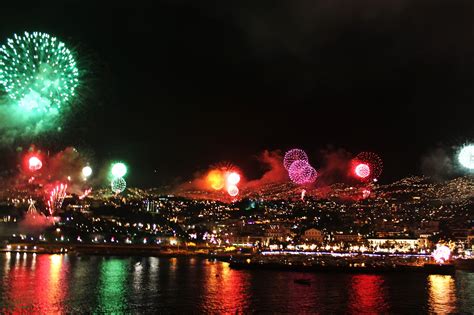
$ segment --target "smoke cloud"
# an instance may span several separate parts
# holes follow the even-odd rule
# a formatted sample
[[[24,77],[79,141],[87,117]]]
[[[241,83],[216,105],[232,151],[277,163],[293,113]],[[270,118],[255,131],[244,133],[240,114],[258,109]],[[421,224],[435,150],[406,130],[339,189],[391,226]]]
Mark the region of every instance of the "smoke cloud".
[[[428,176],[437,181],[443,180],[452,175],[454,171],[453,166],[452,158],[443,147],[439,147],[434,150],[426,155],[422,157],[421,164],[422,173],[427,176]]]
[[[16,141],[34,138],[41,134],[48,132],[58,131],[58,119],[59,114],[54,112],[40,113],[28,111],[19,107],[16,103],[8,101],[5,97],[0,98],[0,146],[10,146]]]
[[[247,182],[245,186],[248,189],[254,189],[270,183],[279,183],[288,181],[288,174],[287,170],[283,167],[283,157],[281,151],[278,150],[274,151],[265,150],[258,158],[259,162],[263,165],[266,170],[264,174],[258,179]]]

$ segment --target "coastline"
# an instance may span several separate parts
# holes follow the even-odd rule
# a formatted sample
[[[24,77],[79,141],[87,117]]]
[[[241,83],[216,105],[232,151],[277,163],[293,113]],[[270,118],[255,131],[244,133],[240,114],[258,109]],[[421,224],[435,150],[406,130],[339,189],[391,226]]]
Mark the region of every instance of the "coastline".
[[[127,257],[125,256],[162,257],[168,258],[177,257],[199,257],[205,259],[227,262],[232,269],[241,270],[268,270],[297,272],[352,273],[398,273],[402,272],[409,273],[441,274],[452,275],[458,270],[474,272],[474,259],[458,259],[446,264],[435,264],[430,262],[419,264],[396,263],[366,264],[355,263],[351,264],[331,264],[329,260],[322,264],[306,263],[295,261],[288,262],[283,254],[281,260],[265,261],[252,259],[260,256],[256,254],[214,253],[212,248],[205,247],[181,248],[174,246],[144,245],[130,244],[124,245],[112,244],[71,244],[37,243],[16,243],[0,249],[0,252],[31,253],[40,254],[65,254],[79,256],[87,256],[91,255]]]

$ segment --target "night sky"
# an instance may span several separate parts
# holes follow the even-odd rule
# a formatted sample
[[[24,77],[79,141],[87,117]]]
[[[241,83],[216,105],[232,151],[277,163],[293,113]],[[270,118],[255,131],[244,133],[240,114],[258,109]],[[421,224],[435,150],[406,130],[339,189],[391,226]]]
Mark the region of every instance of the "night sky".
[[[113,159],[122,159],[130,165],[129,183],[133,186],[151,186],[192,178],[194,173],[222,160],[231,161],[242,168],[248,177],[257,177],[262,173],[255,157],[264,150],[285,150],[295,147],[305,148],[316,165],[320,150],[344,149],[354,153],[367,150],[377,152],[383,157],[385,166],[383,178],[386,182],[412,174],[422,174],[421,160],[438,147],[451,154],[456,146],[472,140],[474,133],[474,4],[471,0],[383,1],[375,0],[341,1],[293,0],[284,2],[264,1],[217,1],[215,5],[202,1],[137,1],[122,2],[75,1],[20,3],[16,9],[12,1],[0,5],[1,41],[15,32],[40,31],[54,34],[78,52],[80,65],[86,70],[81,102],[66,121],[61,134],[30,140],[58,151],[71,144],[88,152],[97,164]]]

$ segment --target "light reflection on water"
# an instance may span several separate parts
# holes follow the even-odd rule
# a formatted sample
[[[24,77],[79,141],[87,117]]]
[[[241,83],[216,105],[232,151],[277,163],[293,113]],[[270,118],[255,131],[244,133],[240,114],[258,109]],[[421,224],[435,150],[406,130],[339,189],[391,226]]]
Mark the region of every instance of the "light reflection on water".
[[[372,313],[470,313],[474,311],[474,273],[459,272],[454,276],[407,274],[366,275],[283,272],[232,270],[227,263],[213,262],[198,258],[117,257],[17,254],[4,252],[0,257],[0,271],[2,282],[0,288],[0,313],[44,313],[53,314],[76,313],[154,313],[166,312],[183,313],[247,313],[251,312],[308,313],[347,313],[351,314]],[[301,277],[311,280],[311,285],[303,285],[293,282]]]
[[[456,311],[456,294],[455,281],[453,277],[448,275],[428,275],[429,298],[430,312],[436,314],[450,314]]]
[[[349,304],[351,307],[351,312],[359,313],[363,313],[369,310],[373,310],[379,313],[388,313],[388,306],[386,302],[385,282],[383,275],[369,275],[363,274],[361,275],[353,275],[351,278],[351,283],[350,285],[352,289],[349,294],[350,298]]]

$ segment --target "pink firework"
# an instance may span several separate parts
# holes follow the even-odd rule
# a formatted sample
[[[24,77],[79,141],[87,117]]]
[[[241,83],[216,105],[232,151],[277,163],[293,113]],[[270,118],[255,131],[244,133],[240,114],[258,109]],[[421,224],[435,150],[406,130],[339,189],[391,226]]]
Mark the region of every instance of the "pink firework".
[[[437,244],[437,246],[436,250],[432,253],[432,257],[434,258],[436,262],[440,264],[444,263],[449,260],[451,254],[451,250],[446,246]]]
[[[308,157],[306,153],[303,150],[299,149],[294,149],[290,150],[285,154],[283,163],[285,168],[289,171],[291,165],[296,161],[304,161],[308,162]]]
[[[307,161],[301,160],[297,160],[292,163],[289,169],[289,176],[291,180],[292,181],[296,184],[300,185],[303,184],[308,183],[311,178],[315,172],[315,171]]]
[[[50,192],[49,197],[47,201],[48,208],[50,215],[53,215],[57,210],[61,208],[63,202],[66,195],[67,185],[68,184],[59,184]]]
[[[303,169],[303,175],[306,179],[305,183],[306,183],[310,184],[315,182],[317,178],[318,175],[316,170],[311,166],[310,166]]]
[[[228,194],[232,197],[234,197],[238,195],[239,194],[239,190],[237,186],[235,185],[229,185],[227,189]]]

